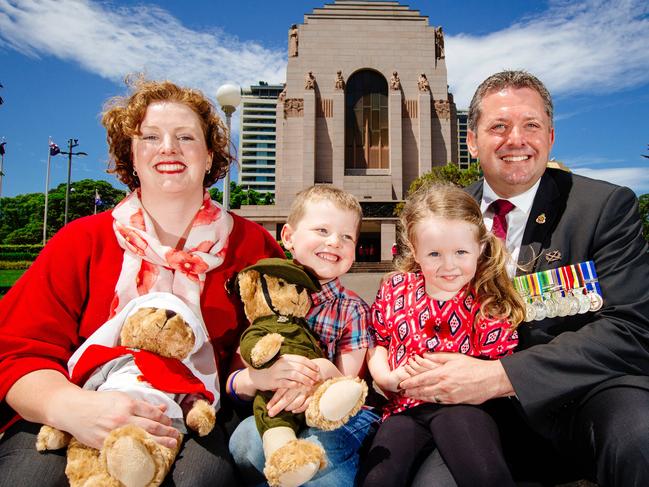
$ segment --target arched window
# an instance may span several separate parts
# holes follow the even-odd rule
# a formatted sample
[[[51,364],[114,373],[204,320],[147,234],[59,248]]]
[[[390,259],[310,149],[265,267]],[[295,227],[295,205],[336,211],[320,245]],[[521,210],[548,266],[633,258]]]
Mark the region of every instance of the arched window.
[[[346,86],[345,101],[345,118],[346,122],[345,141],[345,170],[380,169],[389,169],[388,112],[388,84],[384,77],[378,72],[371,70],[362,70],[353,74],[349,79]]]

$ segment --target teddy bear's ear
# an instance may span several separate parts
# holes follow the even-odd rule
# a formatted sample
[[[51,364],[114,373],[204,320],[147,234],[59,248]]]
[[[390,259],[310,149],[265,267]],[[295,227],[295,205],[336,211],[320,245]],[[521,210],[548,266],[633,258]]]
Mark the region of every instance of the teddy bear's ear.
[[[241,298],[243,302],[250,302],[254,296],[256,291],[257,283],[260,277],[258,272],[254,270],[250,270],[245,272],[239,273],[237,277],[239,286],[239,290]]]

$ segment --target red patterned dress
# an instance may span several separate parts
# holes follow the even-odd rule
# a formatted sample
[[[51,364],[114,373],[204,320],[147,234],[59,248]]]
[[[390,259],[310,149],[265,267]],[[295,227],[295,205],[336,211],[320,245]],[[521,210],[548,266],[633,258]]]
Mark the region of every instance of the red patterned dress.
[[[420,272],[412,273],[397,273],[383,281],[371,310],[372,321],[371,330],[375,337],[375,345],[385,347],[388,351],[389,363],[391,370],[407,363],[407,358],[427,352],[456,352],[487,359],[496,359],[511,353],[518,343],[518,336],[509,321],[475,317],[480,312],[480,304],[467,285],[448,301],[437,301],[427,295],[423,276]],[[384,410],[383,419],[424,402],[396,394],[388,394],[389,401]]]

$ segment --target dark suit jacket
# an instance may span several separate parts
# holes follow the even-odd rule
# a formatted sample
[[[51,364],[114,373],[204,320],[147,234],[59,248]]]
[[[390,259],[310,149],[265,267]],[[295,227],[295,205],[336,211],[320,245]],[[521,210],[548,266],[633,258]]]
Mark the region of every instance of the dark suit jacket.
[[[521,350],[501,361],[525,412],[535,429],[551,437],[560,426],[557,419],[596,391],[619,384],[649,389],[649,256],[643,236],[636,197],[630,189],[554,169],[547,169],[541,180],[523,236],[519,264],[533,267],[519,272],[525,273],[594,260],[602,291],[605,306],[597,312],[520,324]],[[482,196],[482,180],[466,189],[480,202]],[[560,260],[549,263],[545,255],[557,249],[560,253]],[[545,214],[545,223],[535,222],[540,214]]]

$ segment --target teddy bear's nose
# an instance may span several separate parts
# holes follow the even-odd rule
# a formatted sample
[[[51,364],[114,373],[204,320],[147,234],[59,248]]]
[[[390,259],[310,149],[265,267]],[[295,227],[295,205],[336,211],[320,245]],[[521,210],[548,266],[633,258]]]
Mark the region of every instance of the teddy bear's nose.
[[[168,320],[174,317],[177,313],[172,310],[165,310],[167,320]]]

